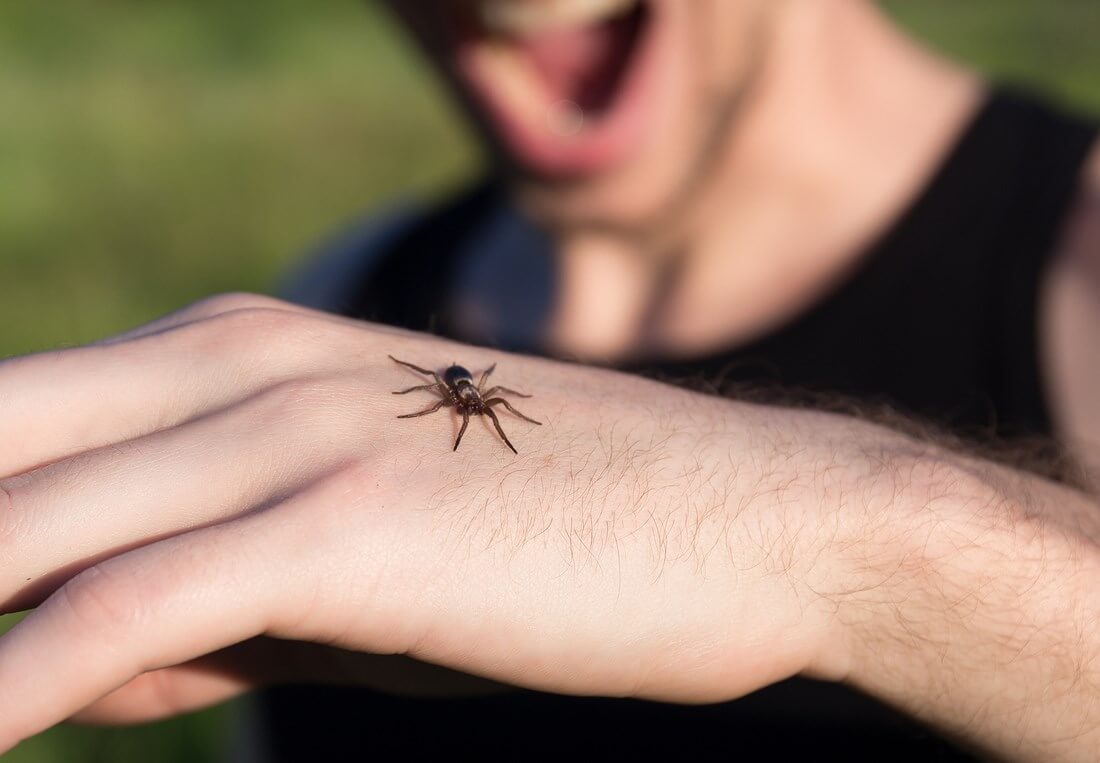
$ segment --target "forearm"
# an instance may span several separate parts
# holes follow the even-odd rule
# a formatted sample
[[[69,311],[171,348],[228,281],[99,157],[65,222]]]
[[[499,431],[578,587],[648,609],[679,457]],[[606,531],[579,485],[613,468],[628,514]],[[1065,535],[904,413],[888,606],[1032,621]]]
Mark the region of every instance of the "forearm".
[[[708,678],[687,687],[682,677],[650,675],[662,688],[650,696],[701,701],[737,695],[794,671],[851,684],[983,752],[1014,760],[1096,760],[1100,685],[1096,623],[1100,599],[1100,509],[1082,493],[956,453],[851,417],[738,403],[584,368],[551,366],[530,372],[550,424],[535,447],[543,480],[520,472],[522,503],[561,507],[532,531],[555,532],[570,540],[570,560],[599,572],[623,570],[634,551],[648,581],[676,582],[679,592],[669,604],[683,610],[689,597],[701,597],[715,616],[731,624],[729,652],[717,662],[737,669],[700,671]],[[753,653],[743,624],[768,619],[789,647],[781,665],[774,649]],[[505,512],[514,519],[526,515],[514,504]],[[683,668],[676,654],[667,663]]]
[[[316,641],[359,653],[402,654],[497,681],[553,691],[701,702],[737,697],[798,672],[850,682],[986,750],[1021,759],[1095,758],[1097,529],[1095,507],[1077,493],[948,454],[854,418],[736,403],[613,373],[519,356],[501,356],[431,338],[233,295],[197,305],[109,343],[4,362],[0,379],[19,448],[0,449],[0,535],[8,539],[0,606],[41,606],[0,642],[0,751],[123,686],[112,702],[146,718],[226,697],[224,680],[192,694],[194,671],[170,669],[262,634],[292,642]],[[522,408],[545,425],[512,415],[504,421],[518,454],[480,420],[456,453],[452,445],[459,417],[397,418],[448,399],[423,387],[408,398],[390,394],[423,379],[385,357],[394,353],[433,368],[450,357],[484,370],[499,362],[501,382],[535,394]],[[148,708],[148,683],[136,680],[150,666],[166,667],[156,680],[188,697],[164,692],[159,710]],[[35,668],[45,656],[58,663],[52,681]]]
[[[1097,616],[1100,600],[1100,511],[1088,497],[1067,488],[955,453],[852,417],[731,402],[591,369],[515,357],[508,373],[533,391],[547,426],[527,433],[519,461],[477,473],[463,466],[453,485],[433,492],[429,504],[441,527],[469,549],[499,548],[515,570],[526,559],[529,577],[585,574],[587,585],[605,586],[618,604],[632,586],[639,596],[652,597],[667,649],[638,661],[647,671],[626,693],[692,702],[735,697],[796,672],[849,683],[988,754],[1015,760],[1095,760],[1100,749]],[[693,644],[682,632],[707,622],[704,640],[715,645],[703,655],[673,644]]]
[[[807,659],[804,674],[847,682],[988,756],[1019,761],[1097,760],[1100,756],[1100,507],[1091,496],[1033,475],[1015,471],[850,417],[733,403],[722,399],[677,395],[673,408],[686,404],[692,415],[678,418],[670,414],[665,424],[675,443],[692,451],[677,460],[719,470],[706,479],[682,477],[684,526],[695,546],[707,546],[708,522],[696,507],[722,498],[727,546],[735,566],[782,573],[809,612],[835,606],[837,630],[822,629],[837,640]]]
[[[1093,761],[1100,757],[1100,509],[1088,496],[1045,480],[927,447],[917,447],[884,460],[878,499],[863,510],[864,542],[852,545],[839,557],[840,567],[857,585],[847,590],[839,579],[833,595],[848,636],[850,663],[847,682],[922,720],[984,754],[1012,761]]]

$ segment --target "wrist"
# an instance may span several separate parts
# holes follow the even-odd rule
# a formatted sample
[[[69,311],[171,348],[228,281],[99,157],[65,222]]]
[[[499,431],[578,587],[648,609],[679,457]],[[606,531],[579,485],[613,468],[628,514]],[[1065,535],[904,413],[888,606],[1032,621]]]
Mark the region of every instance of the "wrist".
[[[838,595],[838,619],[842,624],[847,682],[986,752],[1014,759],[1073,759],[1086,736],[1097,734],[1098,646],[1095,621],[1100,605],[1095,589],[1100,576],[1100,534],[1093,504],[1073,491],[1035,478],[927,448],[919,456],[903,455],[885,461],[875,501],[863,515],[864,534],[844,554],[851,578],[860,583]]]

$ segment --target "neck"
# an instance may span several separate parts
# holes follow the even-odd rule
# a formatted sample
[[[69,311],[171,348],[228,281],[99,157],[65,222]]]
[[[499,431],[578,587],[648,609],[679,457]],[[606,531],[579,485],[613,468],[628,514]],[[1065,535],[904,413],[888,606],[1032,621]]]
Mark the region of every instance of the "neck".
[[[902,36],[872,5],[861,0],[777,3],[759,64],[718,158],[719,168],[661,237],[643,243],[589,235],[560,242],[561,298],[548,331],[555,350],[579,357],[608,360],[639,355],[672,357],[698,355],[747,341],[797,315],[833,288],[856,263],[861,253],[904,209],[930,177],[981,101],[980,86],[972,76],[924,51]],[[593,285],[615,283],[614,294]]]

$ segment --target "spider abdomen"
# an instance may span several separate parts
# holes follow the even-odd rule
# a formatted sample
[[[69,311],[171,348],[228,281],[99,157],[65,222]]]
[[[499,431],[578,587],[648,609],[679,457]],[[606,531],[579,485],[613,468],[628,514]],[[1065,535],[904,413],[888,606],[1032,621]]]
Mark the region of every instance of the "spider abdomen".
[[[457,365],[451,365],[444,373],[444,380],[447,385],[451,387],[457,387],[463,382],[472,385],[473,381],[472,374],[464,367]]]

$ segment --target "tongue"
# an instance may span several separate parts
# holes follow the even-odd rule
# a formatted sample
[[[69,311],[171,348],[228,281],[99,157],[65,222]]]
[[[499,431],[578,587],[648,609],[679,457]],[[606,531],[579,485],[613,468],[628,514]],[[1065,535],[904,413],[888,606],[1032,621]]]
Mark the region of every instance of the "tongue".
[[[548,94],[556,100],[572,101],[590,116],[606,111],[609,107],[627,63],[636,36],[637,22],[632,16],[587,26],[548,31],[523,39],[518,45],[542,80]]]

